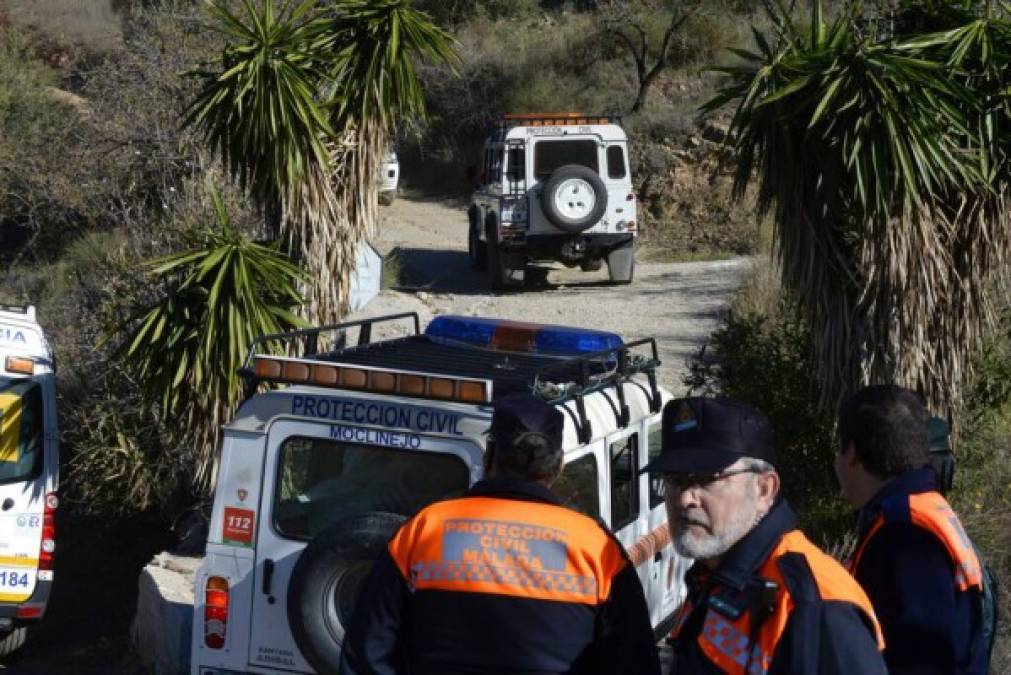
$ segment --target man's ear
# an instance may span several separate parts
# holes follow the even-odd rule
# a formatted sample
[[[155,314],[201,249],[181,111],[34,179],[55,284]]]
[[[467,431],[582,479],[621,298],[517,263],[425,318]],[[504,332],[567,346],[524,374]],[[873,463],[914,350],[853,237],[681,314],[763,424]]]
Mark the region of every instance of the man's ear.
[[[756,481],[758,492],[758,501],[760,509],[764,512],[768,512],[772,507],[779,493],[781,485],[780,476],[774,471],[770,471],[765,473],[761,473],[756,476]]]
[[[840,453],[842,459],[845,465],[852,468],[864,468],[856,452],[854,443],[851,439],[843,448]]]

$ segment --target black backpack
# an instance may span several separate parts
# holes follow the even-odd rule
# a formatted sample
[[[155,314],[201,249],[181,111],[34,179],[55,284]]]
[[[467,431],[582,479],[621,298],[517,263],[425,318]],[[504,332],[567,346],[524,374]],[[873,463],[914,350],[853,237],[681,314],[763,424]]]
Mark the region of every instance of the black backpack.
[[[998,628],[1000,591],[999,580],[989,565],[985,562],[973,543],[973,549],[981,565],[982,589],[980,608],[980,624],[984,642],[987,670],[989,666]],[[930,461],[937,478],[937,489],[943,496],[952,488],[955,470],[955,460],[948,440],[950,429],[946,421],[933,416],[930,420]]]

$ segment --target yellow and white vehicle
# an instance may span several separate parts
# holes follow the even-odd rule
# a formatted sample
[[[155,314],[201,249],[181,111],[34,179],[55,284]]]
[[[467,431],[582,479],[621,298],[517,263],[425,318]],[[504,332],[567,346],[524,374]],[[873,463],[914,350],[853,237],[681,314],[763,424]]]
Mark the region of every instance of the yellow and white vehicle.
[[[496,395],[518,390],[533,391],[563,410],[565,467],[553,490],[565,504],[608,524],[628,550],[643,585],[657,636],[666,634],[684,594],[683,575],[689,562],[676,554],[670,542],[659,482],[639,472],[659,450],[661,409],[671,395],[656,384],[656,341],[625,342],[617,335],[601,331],[458,316],[438,316],[422,331],[417,314],[402,314],[260,338],[251,351],[244,371],[252,392],[225,429],[205,559],[196,577],[191,656],[192,675],[311,673],[335,672],[346,624],[371,563],[402,521],[433,501],[461,495],[482,476],[484,449]],[[372,341],[372,336],[404,319],[412,329],[401,337]],[[338,334],[341,348],[317,353],[316,345],[326,330]],[[295,358],[274,356],[260,345],[278,343],[306,356]]]
[[[28,625],[42,618],[52,585],[59,461],[55,387],[52,354],[43,332],[36,320],[34,307],[0,305],[0,657],[10,654],[23,646]]]

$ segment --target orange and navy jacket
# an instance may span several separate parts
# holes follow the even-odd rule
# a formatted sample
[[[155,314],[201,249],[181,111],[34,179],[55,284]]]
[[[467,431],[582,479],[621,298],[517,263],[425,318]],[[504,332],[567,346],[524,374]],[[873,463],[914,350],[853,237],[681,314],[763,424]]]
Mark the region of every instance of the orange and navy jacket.
[[[817,548],[796,527],[796,518],[787,503],[781,500],[754,528],[722,557],[718,566],[712,570],[697,562],[688,573],[689,596],[679,612],[673,633],[675,664],[672,672],[698,674],[765,675],[886,675],[885,667],[880,651],[884,646],[874,613],[865,594],[840,564]]]
[[[858,544],[848,566],[867,593],[880,620],[887,644],[885,659],[891,674],[956,675],[985,675],[987,668],[980,607],[982,584],[980,562],[956,515],[942,495],[936,491],[934,472],[929,467],[909,471],[893,479],[858,514]]]
[[[341,675],[399,674],[432,675],[497,672],[515,674],[589,673],[660,675],[655,640],[639,578],[618,541],[595,521],[560,505],[551,492],[542,486],[507,478],[491,478],[476,484],[464,497],[431,504],[405,523],[391,540],[363,585],[359,604],[351,619],[342,652]]]

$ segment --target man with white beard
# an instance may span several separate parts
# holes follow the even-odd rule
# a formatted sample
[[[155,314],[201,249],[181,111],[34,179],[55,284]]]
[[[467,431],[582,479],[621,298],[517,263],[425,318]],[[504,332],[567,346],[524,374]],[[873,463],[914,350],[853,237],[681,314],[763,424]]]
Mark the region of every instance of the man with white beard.
[[[883,675],[887,672],[881,654],[884,644],[871,604],[860,587],[839,563],[821,551],[797,529],[796,516],[779,492],[771,430],[765,415],[730,399],[688,398],[670,401],[663,411],[661,453],[645,470],[662,475],[670,529],[675,548],[681,555],[697,559],[687,575],[688,597],[680,609],[674,629],[675,674],[790,675]]]

